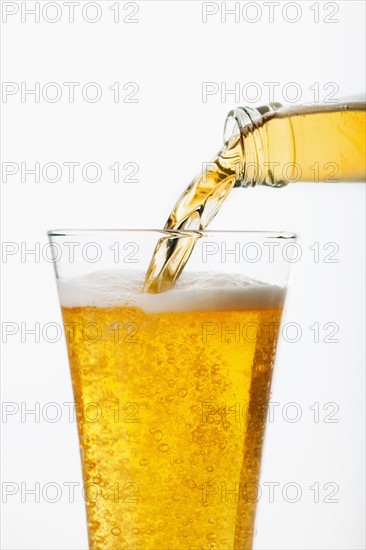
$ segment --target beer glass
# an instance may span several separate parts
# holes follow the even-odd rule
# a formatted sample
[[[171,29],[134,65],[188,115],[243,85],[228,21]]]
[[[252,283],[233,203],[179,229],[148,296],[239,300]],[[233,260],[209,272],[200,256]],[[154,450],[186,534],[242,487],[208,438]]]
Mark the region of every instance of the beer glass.
[[[248,549],[252,547],[256,506],[255,489],[258,485],[261,457],[277,335],[285,298],[289,268],[298,253],[295,235],[287,233],[228,231],[183,231],[163,230],[71,231],[49,231],[66,336],[76,409],[86,501],[90,549],[112,550]],[[189,240],[194,244],[188,263],[171,290],[155,294],[142,293],[146,272],[158,239],[167,239],[170,250]]]

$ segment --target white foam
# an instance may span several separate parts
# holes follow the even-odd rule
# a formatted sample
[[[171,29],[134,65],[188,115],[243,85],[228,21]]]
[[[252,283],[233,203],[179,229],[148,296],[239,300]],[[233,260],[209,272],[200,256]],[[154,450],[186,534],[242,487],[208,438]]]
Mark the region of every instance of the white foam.
[[[274,285],[270,285],[246,278],[239,274],[211,273],[183,273],[176,284],[174,290],[158,294],[141,293],[145,272],[132,271],[101,271],[76,278],[62,278],[58,280],[58,289],[61,305],[65,307],[74,307],[93,306],[103,308],[115,306],[135,306],[147,312],[227,310],[241,310],[249,308],[263,308],[282,307],[285,295],[285,289]]]

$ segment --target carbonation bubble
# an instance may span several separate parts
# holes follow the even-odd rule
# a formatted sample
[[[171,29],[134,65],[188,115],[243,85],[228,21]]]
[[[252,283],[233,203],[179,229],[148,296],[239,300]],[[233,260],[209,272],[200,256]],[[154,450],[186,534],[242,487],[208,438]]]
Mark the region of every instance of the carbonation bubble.
[[[117,527],[113,527],[115,528],[112,528],[111,533],[115,536],[119,536],[121,534],[121,530]]]
[[[167,452],[169,449],[169,445],[167,444],[162,444],[158,446],[158,450],[162,452]]]
[[[160,430],[156,430],[154,433],[155,440],[157,441],[161,441],[161,440],[163,436],[162,432]]]
[[[194,488],[196,488],[196,482],[194,480],[190,479],[185,478],[187,479],[184,480],[187,486],[193,489]]]

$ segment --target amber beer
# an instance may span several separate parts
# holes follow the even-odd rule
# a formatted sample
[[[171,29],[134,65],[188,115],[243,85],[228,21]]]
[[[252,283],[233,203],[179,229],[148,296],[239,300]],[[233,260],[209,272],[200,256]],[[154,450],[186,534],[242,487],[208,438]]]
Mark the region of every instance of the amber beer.
[[[136,275],[111,274],[95,275],[58,282],[66,333],[78,420],[87,507],[90,548],[111,550],[250,549],[252,543],[262,445],[276,343],[276,329],[281,319],[284,291],[280,287],[250,282],[233,275],[214,276],[214,284],[210,285],[210,274],[197,276],[184,273],[173,291],[157,295],[124,293],[124,289]],[[142,286],[145,273],[141,273],[137,287]],[[98,280],[104,290],[98,295]]]

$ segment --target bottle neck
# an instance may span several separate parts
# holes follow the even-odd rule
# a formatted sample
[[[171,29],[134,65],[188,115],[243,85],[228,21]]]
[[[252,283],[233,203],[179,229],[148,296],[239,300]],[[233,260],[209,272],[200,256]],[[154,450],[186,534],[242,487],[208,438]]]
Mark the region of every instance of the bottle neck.
[[[291,123],[283,106],[278,103],[271,103],[255,109],[250,107],[240,107],[230,112],[227,117],[224,130],[224,137],[225,143],[229,143],[234,137],[240,135],[242,151],[242,161],[235,187],[247,187],[259,185],[266,185],[274,187],[281,187],[287,184],[291,177],[289,173],[284,177],[283,166],[293,164],[294,156],[294,143]],[[269,126],[267,123],[278,117],[286,121],[282,126],[281,143],[274,143],[268,131]]]

